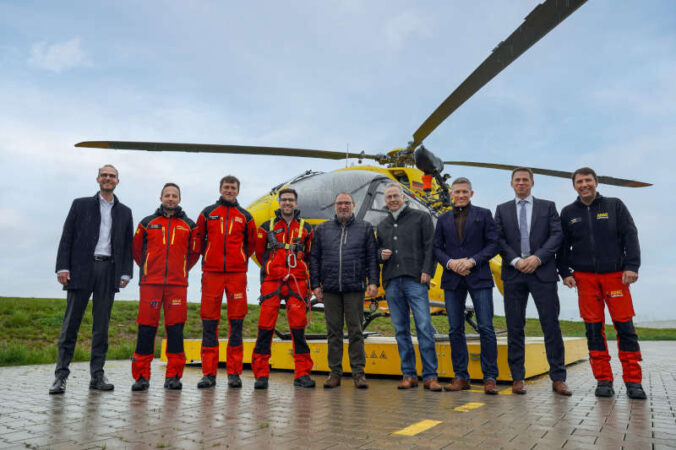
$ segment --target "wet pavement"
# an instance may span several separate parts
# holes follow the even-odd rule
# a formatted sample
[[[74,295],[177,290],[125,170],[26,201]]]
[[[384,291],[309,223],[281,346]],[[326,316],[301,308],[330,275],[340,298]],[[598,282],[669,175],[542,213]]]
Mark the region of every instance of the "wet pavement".
[[[224,369],[220,369],[215,389],[198,390],[195,385],[202,375],[199,367],[186,367],[183,391],[164,391],[163,386],[164,363],[153,364],[154,374],[149,392],[131,393],[130,361],[111,361],[106,364],[107,378],[117,386],[114,392],[89,391],[88,363],[73,364],[65,396],[49,396],[48,391],[53,375],[53,365],[0,368],[0,448],[186,448],[317,449],[366,448],[495,448],[528,449],[577,448],[648,449],[676,448],[676,393],[670,390],[676,385],[676,342],[643,342],[642,346],[644,361],[644,386],[648,394],[647,401],[628,400],[621,378],[616,348],[612,349],[616,397],[598,400],[594,395],[595,384],[587,361],[569,366],[568,383],[573,392],[573,397],[562,397],[553,393],[548,378],[540,377],[527,382],[528,395],[511,395],[510,384],[500,384],[501,395],[489,396],[483,394],[479,384],[472,391],[435,393],[422,390],[398,391],[396,378],[370,379],[369,390],[355,390],[350,378],[344,378],[341,388],[326,390],[320,388],[326,374],[312,374],[319,387],[311,390],[292,387],[292,372],[272,372],[268,391],[254,391],[252,371],[243,372],[243,389],[228,389]]]

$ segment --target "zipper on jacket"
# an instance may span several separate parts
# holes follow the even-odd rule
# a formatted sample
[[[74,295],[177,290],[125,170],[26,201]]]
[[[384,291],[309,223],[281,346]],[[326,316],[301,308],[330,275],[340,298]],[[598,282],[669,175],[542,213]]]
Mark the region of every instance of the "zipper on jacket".
[[[587,207],[588,218],[589,224],[589,230],[591,249],[592,251],[591,258],[595,271],[598,271],[597,262],[595,256],[595,245],[593,225],[592,218],[591,209],[591,205]]]
[[[167,282],[168,272],[169,256],[169,252],[170,246],[169,242],[166,242],[166,250],[165,269],[164,284],[168,283]],[[169,230],[171,230],[171,217],[170,215],[168,219],[167,230],[167,235],[169,234]]]
[[[344,224],[341,224],[341,235],[339,245],[339,270],[338,279],[339,287],[339,291],[342,292],[342,258],[343,240],[345,233],[346,229]]]
[[[226,268],[227,246],[227,240],[228,234],[224,234],[224,256],[223,267],[223,271],[226,272]],[[229,220],[229,214],[230,206],[226,206],[226,216],[225,221],[226,227],[227,227]],[[224,231],[223,228],[222,216],[221,218],[222,232]]]

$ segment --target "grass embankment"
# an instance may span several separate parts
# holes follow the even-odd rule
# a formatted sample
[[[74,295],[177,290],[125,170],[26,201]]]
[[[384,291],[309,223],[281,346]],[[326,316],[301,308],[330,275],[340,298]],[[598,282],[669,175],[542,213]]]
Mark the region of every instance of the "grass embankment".
[[[56,362],[57,349],[56,345],[65,309],[65,299],[21,298],[0,297],[0,366],[49,363]],[[135,347],[137,326],[136,321],[138,302],[130,301],[116,301],[113,308],[110,326],[110,344],[107,359],[130,359]],[[91,340],[91,301],[82,323],[74,357],[74,361],[86,361],[90,358],[89,351]],[[188,320],[185,326],[185,338],[201,339],[201,322],[199,316],[199,304],[188,303]],[[641,340],[676,340],[676,329],[660,329],[638,328],[637,332]],[[243,333],[245,338],[255,338],[257,333],[257,322],[260,308],[256,305],[249,305],[249,312],[244,320]],[[394,336],[394,330],[388,317],[382,317],[369,324],[368,331],[376,331],[385,336]],[[561,321],[563,336],[585,336],[584,324],[580,322]],[[325,326],[323,314],[313,311],[307,333],[325,333]],[[541,328],[537,319],[527,319],[526,336],[541,336]],[[448,333],[448,324],[446,316],[433,316],[433,323],[439,333]],[[289,331],[284,311],[280,311],[280,316],[277,328],[281,331]],[[504,317],[495,317],[494,324],[496,329],[506,329]],[[615,329],[611,325],[606,327],[606,334],[609,339],[615,339]],[[159,337],[166,336],[161,323],[158,332]],[[221,325],[221,333],[225,334],[227,330],[226,325]],[[159,356],[159,339],[156,348],[156,355]],[[225,308],[221,317],[226,317]],[[468,328],[467,333],[474,332]]]

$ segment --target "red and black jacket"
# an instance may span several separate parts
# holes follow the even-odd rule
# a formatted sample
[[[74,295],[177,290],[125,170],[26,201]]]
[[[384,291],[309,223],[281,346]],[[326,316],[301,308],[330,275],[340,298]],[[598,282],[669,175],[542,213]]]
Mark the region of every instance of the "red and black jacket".
[[[212,272],[247,272],[248,258],[253,254],[256,237],[256,226],[251,214],[239,205],[236,201],[231,203],[220,198],[216,203],[207,207],[200,213],[197,224],[198,230],[202,245],[202,270]]]
[[[288,273],[293,274],[299,281],[308,279],[308,270],[310,250],[313,232],[312,227],[301,218],[299,209],[294,211],[294,217],[289,224],[282,217],[279,209],[274,212],[276,217],[263,223],[258,230],[255,248],[256,257],[261,264],[261,282],[283,279]],[[295,267],[289,268],[289,260],[293,265],[295,261]],[[294,256],[289,259],[291,252]]]
[[[153,284],[183,286],[188,286],[188,272],[195,264],[199,258],[200,246],[196,225],[178,206],[172,216],[167,216],[161,207],[153,214],[143,219],[139,224],[133,239],[133,258],[140,268],[141,275],[139,280],[141,285]]]

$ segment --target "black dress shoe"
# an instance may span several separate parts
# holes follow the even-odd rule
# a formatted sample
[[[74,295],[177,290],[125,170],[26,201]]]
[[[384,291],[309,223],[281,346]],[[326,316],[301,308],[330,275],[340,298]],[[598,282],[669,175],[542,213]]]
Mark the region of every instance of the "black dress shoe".
[[[256,378],[254,385],[254,389],[267,389],[268,387],[268,377],[262,377]]]
[[[314,388],[316,384],[314,380],[312,380],[308,375],[304,375],[294,380],[294,386],[298,387],[309,388]]]
[[[228,374],[228,386],[232,388],[240,388],[242,387],[242,383],[239,375],[237,374]]]
[[[627,396],[632,399],[646,399],[647,396],[640,383],[630,382],[625,383],[627,391]]]
[[[114,385],[108,382],[107,378],[103,375],[100,375],[91,379],[90,384],[90,389],[104,391],[110,391],[114,390]]]
[[[182,388],[182,384],[178,376],[173,376],[175,377],[170,377],[165,379],[164,388],[170,390],[181,390]]]
[[[198,382],[197,386],[199,389],[210,388],[215,386],[216,384],[216,377],[213,375],[206,375]]]
[[[67,378],[63,377],[56,377],[52,385],[49,390],[49,394],[52,395],[59,394],[63,394],[65,393],[66,385]]]
[[[598,381],[596,390],[595,391],[595,397],[611,397],[614,395],[613,382],[609,380],[602,380]]]
[[[145,378],[141,376],[135,382],[132,386],[131,389],[133,391],[146,391],[149,387],[149,381],[145,379]]]

